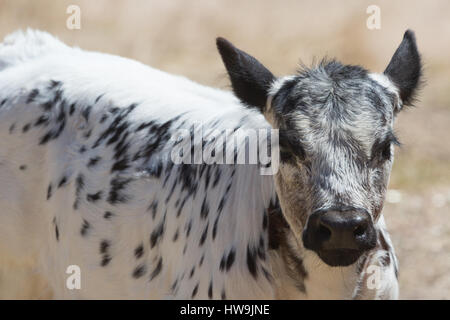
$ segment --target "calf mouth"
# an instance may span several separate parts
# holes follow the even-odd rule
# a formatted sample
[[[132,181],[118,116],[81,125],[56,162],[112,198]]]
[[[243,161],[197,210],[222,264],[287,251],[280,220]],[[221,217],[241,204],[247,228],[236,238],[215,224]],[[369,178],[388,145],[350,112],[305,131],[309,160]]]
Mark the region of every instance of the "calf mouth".
[[[363,253],[362,251],[353,249],[329,249],[327,250],[320,250],[316,251],[316,252],[323,262],[330,266],[335,267],[342,267],[349,266],[355,263]]]

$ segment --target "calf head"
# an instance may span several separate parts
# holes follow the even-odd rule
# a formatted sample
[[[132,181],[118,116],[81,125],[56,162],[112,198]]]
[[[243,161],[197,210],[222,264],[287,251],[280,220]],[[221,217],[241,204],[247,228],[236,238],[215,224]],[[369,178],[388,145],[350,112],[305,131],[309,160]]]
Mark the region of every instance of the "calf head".
[[[277,78],[253,57],[238,49],[225,39],[217,38],[217,45],[230,77],[234,93],[244,104],[261,112],[274,129],[279,129],[279,146],[281,162],[278,173],[274,176],[276,189],[284,217],[299,243],[307,249],[314,250],[324,262],[331,266],[346,266],[355,263],[362,253],[375,247],[377,240],[376,223],[381,211],[393,160],[393,148],[398,142],[393,129],[394,119],[403,106],[412,103],[421,75],[421,63],[413,32],[408,30],[383,74],[372,74],[360,66],[344,65],[334,60],[322,62],[311,68],[304,68],[293,76]]]

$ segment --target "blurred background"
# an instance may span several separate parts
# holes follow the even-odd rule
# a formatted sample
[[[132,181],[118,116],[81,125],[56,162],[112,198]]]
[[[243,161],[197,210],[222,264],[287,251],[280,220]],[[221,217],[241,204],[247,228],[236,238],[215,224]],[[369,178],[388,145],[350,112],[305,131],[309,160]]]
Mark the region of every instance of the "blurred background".
[[[206,85],[227,89],[229,85],[224,68],[215,47],[215,37],[222,36],[256,57],[276,75],[293,74],[301,61],[306,64],[324,56],[335,57],[343,63],[360,64],[372,71],[383,72],[407,28],[414,29],[425,66],[426,84],[415,107],[402,112],[398,117],[397,131],[404,146],[396,150],[396,157],[384,212],[400,263],[400,290],[402,299],[450,299],[450,79],[450,2],[446,0],[424,1],[378,1],[374,0],[324,1],[199,0],[193,1],[182,0],[160,1],[129,0],[103,1],[0,0],[0,38],[17,29],[36,28],[48,31],[70,45],[129,57],[171,73],[180,74]],[[65,12],[69,5],[78,5],[81,10],[81,30],[69,30],[65,24],[70,14]],[[369,5],[378,5],[381,11],[381,29],[367,29],[366,22],[370,15],[366,11]],[[7,275],[2,275],[0,281],[7,281]]]

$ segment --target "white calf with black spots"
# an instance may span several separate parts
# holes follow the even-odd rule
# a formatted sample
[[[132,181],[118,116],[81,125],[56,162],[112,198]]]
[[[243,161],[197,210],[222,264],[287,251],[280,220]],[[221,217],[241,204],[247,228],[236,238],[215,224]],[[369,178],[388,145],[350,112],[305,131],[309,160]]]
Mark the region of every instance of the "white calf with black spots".
[[[391,130],[394,116],[410,99],[420,74],[420,60],[417,54],[416,75],[402,72],[404,60],[417,53],[413,32],[408,31],[384,75],[372,75],[360,67],[344,66],[334,61],[301,71],[295,76],[277,79],[255,59],[222,39],[218,39],[218,48],[228,70],[235,94],[202,86],[182,77],[170,75],[125,58],[71,48],[46,33],[32,30],[9,35],[0,47],[0,268],[9,263],[22,265],[43,279],[53,298],[214,299],[397,298],[397,260],[386,230],[381,210],[392,161],[392,145],[396,140]],[[281,158],[279,171],[274,175],[262,175],[259,164],[208,164],[207,159],[195,164],[177,164],[172,161],[172,149],[181,142],[174,138],[182,128],[198,134],[199,128],[223,131],[236,140],[234,147],[225,151],[234,155],[246,149],[245,133],[258,129],[279,129]],[[67,268],[72,265],[80,266],[81,289],[67,288]],[[219,143],[204,137],[192,144],[192,152]],[[260,148],[269,139],[261,137]]]

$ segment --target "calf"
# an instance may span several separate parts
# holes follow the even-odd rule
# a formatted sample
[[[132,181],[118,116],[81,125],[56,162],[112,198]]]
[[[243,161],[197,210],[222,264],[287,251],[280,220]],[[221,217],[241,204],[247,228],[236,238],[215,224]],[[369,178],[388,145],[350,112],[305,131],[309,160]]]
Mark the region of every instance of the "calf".
[[[70,48],[48,34],[37,31],[10,34],[0,46],[0,249],[1,261],[25,266],[41,277],[54,298],[156,298],[213,299],[396,298],[398,294],[396,257],[385,227],[381,211],[393,159],[393,146],[398,142],[393,132],[394,118],[405,105],[411,103],[422,71],[413,33],[408,30],[383,75],[373,74],[358,66],[343,65],[333,60],[300,70],[295,76],[277,78],[255,59],[222,38],[217,39],[217,45],[230,77],[234,94],[196,84],[184,78],[166,74],[125,58]],[[256,131],[268,133],[257,135],[257,150],[269,146],[272,162],[236,162],[222,164],[215,160],[219,152],[234,160],[251,149],[249,137]],[[81,269],[81,287],[73,289],[66,284],[70,265]],[[211,129],[233,139],[234,144],[230,149]],[[175,161],[182,151],[182,161]]]

